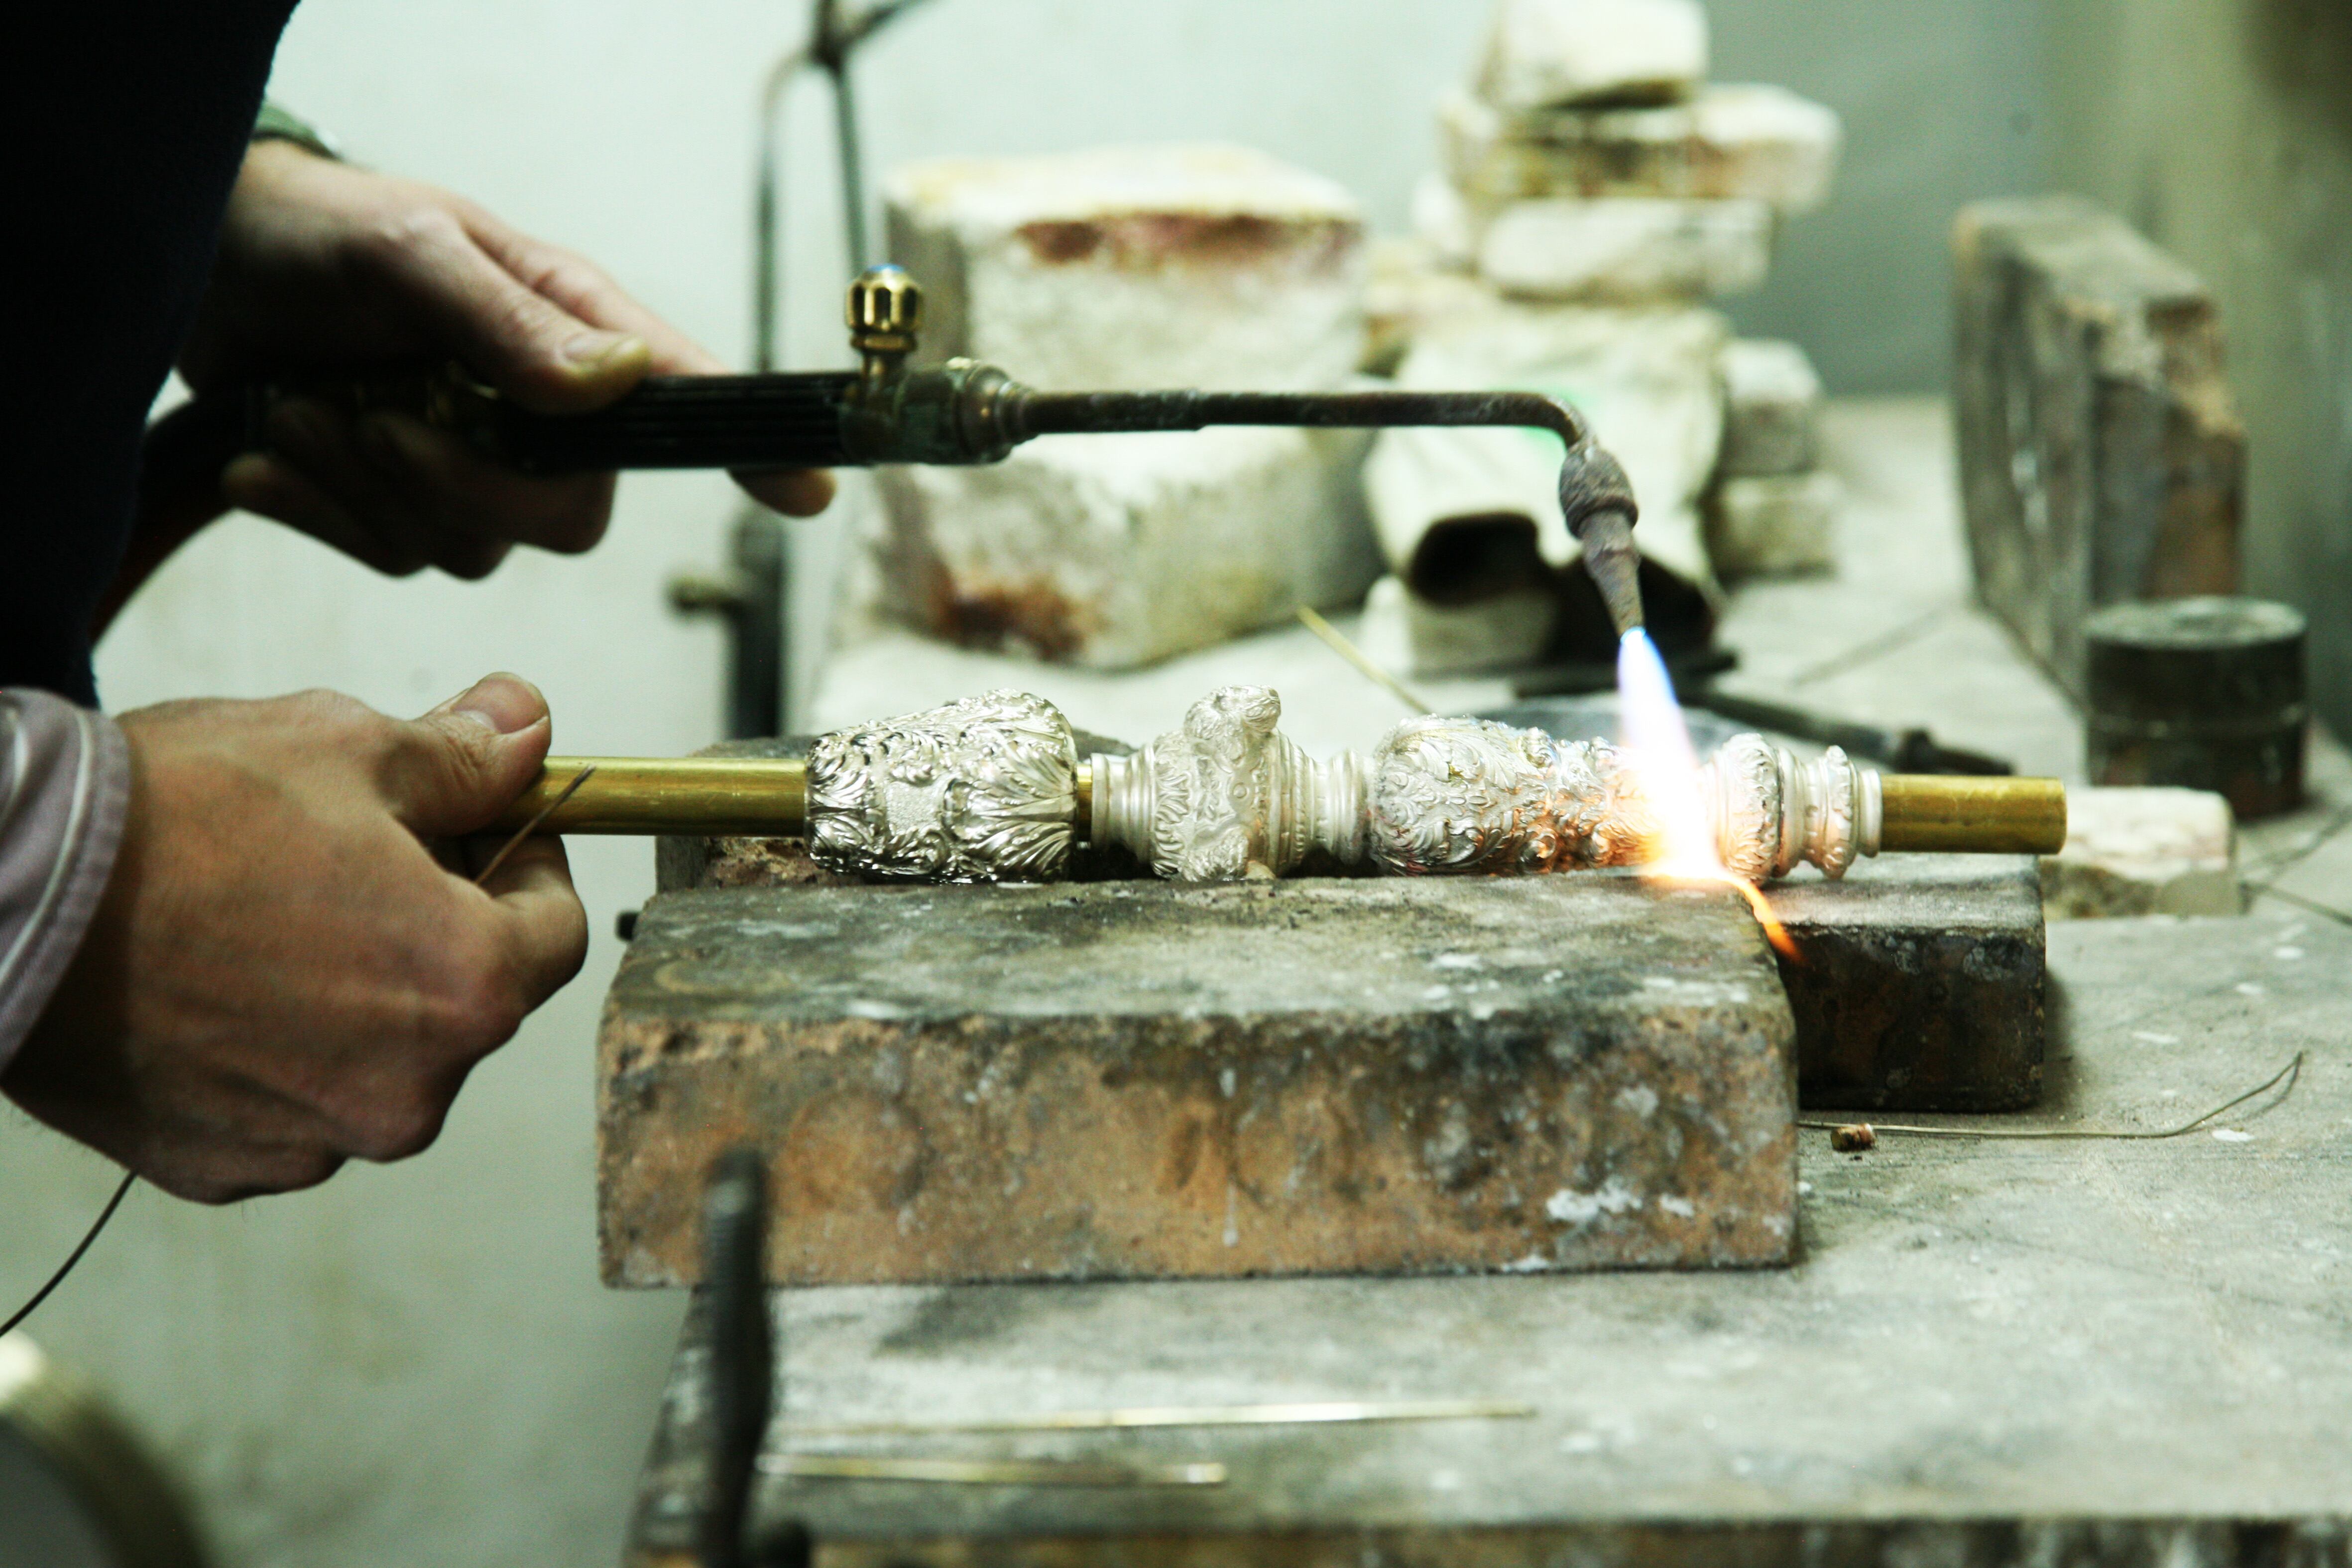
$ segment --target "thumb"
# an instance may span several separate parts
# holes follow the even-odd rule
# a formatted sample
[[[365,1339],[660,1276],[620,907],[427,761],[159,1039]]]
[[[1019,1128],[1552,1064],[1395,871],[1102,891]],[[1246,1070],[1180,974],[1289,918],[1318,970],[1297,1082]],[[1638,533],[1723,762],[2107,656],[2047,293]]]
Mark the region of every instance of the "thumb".
[[[551,720],[545,698],[535,686],[513,674],[493,674],[420,718],[401,725],[383,785],[396,819],[424,839],[455,837],[479,831],[499,817],[539,777],[551,737]]]

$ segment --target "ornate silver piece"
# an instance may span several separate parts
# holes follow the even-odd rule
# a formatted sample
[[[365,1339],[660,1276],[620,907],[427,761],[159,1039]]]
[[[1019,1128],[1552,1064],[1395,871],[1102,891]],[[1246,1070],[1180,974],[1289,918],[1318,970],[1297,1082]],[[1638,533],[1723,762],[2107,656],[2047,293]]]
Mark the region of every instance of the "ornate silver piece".
[[[1732,737],[1702,768],[1701,788],[1720,858],[1727,870],[1755,883],[1787,874],[1801,863],[1815,863],[1832,879],[1841,878],[1860,857],[1878,854],[1883,823],[1883,779],[1877,770],[1858,765],[1834,746],[1817,760],[1804,763],[1755,734]]]
[[[830,871],[892,880],[961,883],[1049,881],[1066,870],[1074,842],[1076,757],[1070,726],[1057,708],[1033,695],[1000,690],[908,716],[829,734],[811,747],[807,775],[807,832],[812,858]]]
[[[1512,728],[1491,721],[1427,717],[1398,724],[1375,752],[1370,790],[1368,833],[1371,861],[1391,873],[1518,873],[1635,863],[1647,857],[1658,835],[1655,820],[1631,771],[1616,749],[1596,741],[1559,741],[1538,730]]]
[[[1281,699],[1268,687],[1228,686],[1192,705],[1181,727],[1129,757],[1094,756],[1090,763],[1094,787],[1093,838],[1127,846],[1162,877],[1189,882],[1220,882],[1287,873],[1319,849],[1344,865],[1360,864],[1365,855],[1362,760],[1351,753],[1318,764],[1277,731]]]

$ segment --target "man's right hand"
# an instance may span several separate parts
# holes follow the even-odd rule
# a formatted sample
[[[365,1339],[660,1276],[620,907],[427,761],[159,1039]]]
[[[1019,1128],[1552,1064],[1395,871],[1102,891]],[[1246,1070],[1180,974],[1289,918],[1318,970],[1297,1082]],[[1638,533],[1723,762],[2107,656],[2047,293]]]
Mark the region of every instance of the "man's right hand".
[[[350,1157],[397,1160],[429,1145],[471,1067],[511,1036],[526,1015],[577,973],[586,953],[586,924],[558,840],[538,837],[519,847],[484,888],[471,883],[481,832],[538,777],[551,733],[546,703],[514,676],[491,676],[415,722],[394,721],[349,698],[320,692],[261,702],[176,702],[121,716],[132,758],[132,789],[121,847],[102,904],[73,967],[0,1084],[25,1110],[180,1196],[213,1203],[316,1185]]]

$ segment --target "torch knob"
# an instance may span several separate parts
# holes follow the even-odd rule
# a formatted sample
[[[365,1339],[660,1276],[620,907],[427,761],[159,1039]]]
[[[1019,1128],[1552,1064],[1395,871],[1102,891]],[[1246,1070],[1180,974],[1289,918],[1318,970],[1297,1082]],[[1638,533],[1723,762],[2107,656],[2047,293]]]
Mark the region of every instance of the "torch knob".
[[[866,269],[853,281],[847,293],[846,316],[853,348],[869,358],[877,355],[904,356],[916,350],[923,301],[919,287],[903,268],[887,265]]]

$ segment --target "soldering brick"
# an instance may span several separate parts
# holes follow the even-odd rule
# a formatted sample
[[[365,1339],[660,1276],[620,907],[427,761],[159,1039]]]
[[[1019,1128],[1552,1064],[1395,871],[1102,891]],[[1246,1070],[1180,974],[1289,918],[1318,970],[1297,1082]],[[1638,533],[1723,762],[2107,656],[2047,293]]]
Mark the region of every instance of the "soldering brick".
[[[1318,880],[1206,887],[1135,881],[1029,887],[815,887],[691,891],[647,905],[607,1004],[600,1041],[600,1208],[604,1276],[614,1285],[675,1285],[697,1279],[698,1198],[713,1159],[747,1142],[769,1158],[775,1198],[770,1278],[792,1283],[1752,1266],[1788,1261],[1795,1235],[1794,1036],[1788,1002],[1745,904],[1717,889],[1659,890],[1619,874],[1520,879]]]
[[[1796,1023],[1802,1102],[1807,1108],[1957,1112],[2015,1111],[2037,1103],[2042,1090],[2045,1047],[2046,937],[2037,863],[2030,857],[1895,854],[1860,862],[1839,883],[1806,877],[1768,889],[1772,906],[1794,941],[1798,956],[1780,965]]]
[[[1955,404],[1962,496],[1978,596],[2032,658],[2080,701],[2087,688],[2083,622],[2098,607],[2127,601],[2235,592],[2246,455],[2245,436],[2225,380],[2219,309],[2197,275],[2110,213],[2076,197],[2050,196],[1982,203],[1962,209],[1952,230],[1956,293]]]

